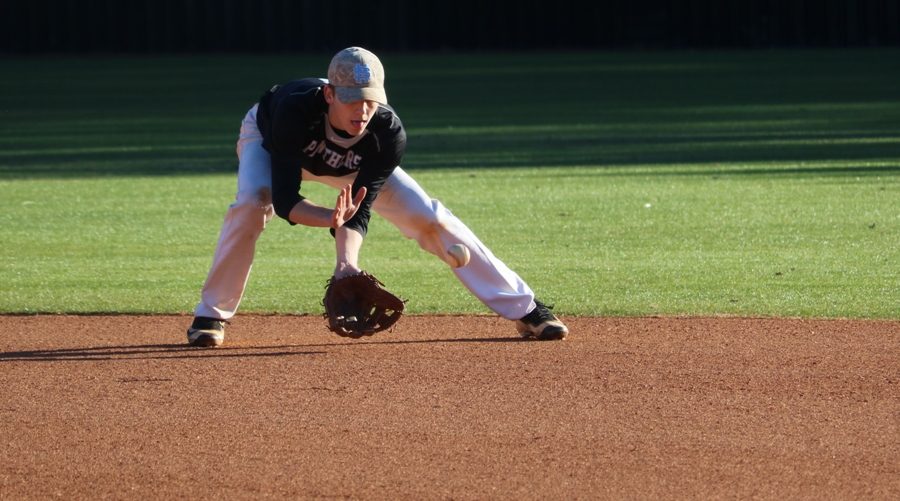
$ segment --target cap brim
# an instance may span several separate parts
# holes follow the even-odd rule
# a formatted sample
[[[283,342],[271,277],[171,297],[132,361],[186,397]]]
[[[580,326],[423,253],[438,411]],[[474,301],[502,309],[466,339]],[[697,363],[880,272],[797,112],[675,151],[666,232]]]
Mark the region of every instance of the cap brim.
[[[381,104],[387,104],[387,98],[384,89],[367,87],[335,87],[337,98],[343,103],[350,103],[362,100],[369,100],[377,102]]]

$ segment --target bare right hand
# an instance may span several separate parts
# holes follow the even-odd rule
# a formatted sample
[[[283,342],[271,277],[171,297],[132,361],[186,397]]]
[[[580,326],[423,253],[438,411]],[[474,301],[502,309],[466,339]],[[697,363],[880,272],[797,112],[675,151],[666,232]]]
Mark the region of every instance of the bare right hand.
[[[352,184],[347,184],[340,192],[337,198],[334,210],[332,214],[331,227],[336,229],[341,227],[355,215],[366,195],[367,191],[366,187],[361,187],[358,191],[355,197],[351,197]]]

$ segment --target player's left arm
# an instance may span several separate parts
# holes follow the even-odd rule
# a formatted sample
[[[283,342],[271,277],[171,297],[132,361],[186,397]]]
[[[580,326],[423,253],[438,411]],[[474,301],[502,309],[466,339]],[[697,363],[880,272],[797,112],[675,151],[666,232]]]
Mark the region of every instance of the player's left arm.
[[[367,232],[370,215],[371,207],[380,192],[383,185],[400,164],[406,148],[406,133],[398,116],[388,107],[384,107],[379,110],[378,122],[371,130],[374,136],[378,151],[366,155],[364,162],[360,167],[353,184],[353,194],[362,188],[366,188],[367,194],[355,216],[347,222],[347,226],[357,230],[364,238]]]
[[[398,117],[391,111],[388,121],[377,135],[377,142],[380,146],[380,150],[376,156],[366,157],[366,164],[361,166],[354,181],[352,191],[358,197],[360,192],[366,192],[354,216],[349,217],[344,225],[335,228],[336,253],[337,259],[334,276],[337,278],[361,272],[358,260],[362,243],[367,233],[371,207],[385,183],[400,163],[406,148],[406,134]]]
[[[344,226],[335,229],[336,263],[333,275],[336,280],[348,276],[358,274],[362,271],[359,265],[359,254],[364,238],[362,234],[355,230]]]
[[[365,237],[367,233],[371,207],[378,195],[383,184],[393,171],[395,167],[388,169],[361,169],[352,186],[352,191],[355,195],[354,199],[359,201],[352,214],[347,214],[343,224],[332,226],[335,239],[336,259],[335,269],[333,274],[336,279],[360,273],[359,254]],[[349,185],[346,189],[350,197]]]

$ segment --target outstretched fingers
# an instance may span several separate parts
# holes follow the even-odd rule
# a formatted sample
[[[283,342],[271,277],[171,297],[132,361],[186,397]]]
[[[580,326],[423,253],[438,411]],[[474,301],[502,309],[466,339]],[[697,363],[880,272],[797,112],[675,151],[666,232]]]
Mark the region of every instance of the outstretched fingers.
[[[342,226],[355,215],[362,203],[366,195],[367,191],[366,187],[361,187],[353,198],[351,195],[353,185],[349,184],[342,188],[337,198],[335,208],[332,214],[331,226],[336,229]]]

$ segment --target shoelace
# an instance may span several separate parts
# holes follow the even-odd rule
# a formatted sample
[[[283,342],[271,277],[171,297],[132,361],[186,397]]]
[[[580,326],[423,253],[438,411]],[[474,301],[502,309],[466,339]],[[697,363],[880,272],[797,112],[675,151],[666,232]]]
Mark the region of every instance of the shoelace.
[[[216,328],[220,327],[224,328],[225,324],[230,324],[230,321],[226,320],[216,319],[205,317],[197,317],[192,325],[193,328],[202,329]]]
[[[553,307],[553,305],[546,305],[539,301],[535,301],[536,307],[528,316],[529,321],[533,323],[540,323],[546,321],[554,320],[555,319],[554,315],[550,311]]]

